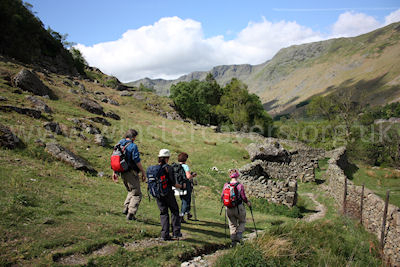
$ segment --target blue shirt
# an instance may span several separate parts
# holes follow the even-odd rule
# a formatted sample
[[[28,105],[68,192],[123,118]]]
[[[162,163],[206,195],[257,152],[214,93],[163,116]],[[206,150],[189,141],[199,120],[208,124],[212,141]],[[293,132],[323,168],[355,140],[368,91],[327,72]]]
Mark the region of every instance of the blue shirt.
[[[133,160],[135,163],[139,163],[141,161],[140,156],[137,145],[131,140],[122,139],[119,143],[122,145],[120,146],[125,146],[128,142],[132,142],[126,148],[126,149],[125,153],[128,164],[130,165]]]
[[[181,164],[181,165],[183,168],[185,172],[189,172],[190,170],[188,165],[186,164]]]

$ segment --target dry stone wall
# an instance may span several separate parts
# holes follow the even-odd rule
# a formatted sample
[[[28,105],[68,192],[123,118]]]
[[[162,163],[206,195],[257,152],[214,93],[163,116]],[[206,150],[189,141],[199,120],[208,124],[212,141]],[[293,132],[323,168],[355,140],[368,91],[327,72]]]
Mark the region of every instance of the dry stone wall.
[[[328,184],[327,188],[330,194],[334,198],[338,205],[343,206],[345,176],[343,169],[347,163],[346,152],[346,148],[342,147],[330,152],[330,159],[328,162],[328,168],[326,173]],[[385,228],[384,253],[393,266],[400,266],[400,211],[399,207],[389,204]],[[384,205],[384,201],[370,190],[365,188],[363,198],[363,205],[362,222],[365,228],[370,232],[376,235],[380,240],[383,220]],[[360,204],[361,200],[362,187],[355,185],[350,181],[347,181],[347,201],[346,209],[349,214],[359,218],[361,214]]]
[[[245,185],[247,193],[251,196],[259,198],[265,198],[269,201],[278,204],[283,204],[290,207],[296,205],[297,199],[297,182],[315,181],[314,170],[317,166],[318,159],[325,158],[325,150],[311,148],[299,142],[270,138],[264,138],[260,143],[249,145],[248,150],[251,158],[253,162],[245,166],[240,169],[241,177],[241,182]],[[288,152],[284,147],[291,149]]]

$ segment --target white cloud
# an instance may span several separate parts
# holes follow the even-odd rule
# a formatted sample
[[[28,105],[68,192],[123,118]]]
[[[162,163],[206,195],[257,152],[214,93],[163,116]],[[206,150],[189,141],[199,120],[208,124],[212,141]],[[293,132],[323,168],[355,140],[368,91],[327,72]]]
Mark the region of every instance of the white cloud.
[[[355,36],[369,32],[376,29],[382,25],[373,17],[362,13],[346,12],[340,15],[337,21],[333,26],[332,31],[332,35],[336,37],[348,37]]]
[[[198,70],[207,70],[217,65],[226,64],[242,64],[246,63],[255,64],[261,63],[272,57],[280,48],[294,44],[298,44],[306,42],[320,40],[319,33],[314,32],[310,29],[293,22],[284,22],[272,23],[264,19],[260,22],[252,22],[232,40],[226,41],[223,36],[217,36],[210,38],[205,38],[203,32],[201,23],[190,19],[183,20],[177,17],[166,17],[153,24],[125,32],[121,38],[115,41],[96,44],[92,46],[87,46],[80,44],[76,46],[83,54],[89,64],[98,67],[107,74],[115,75],[123,81],[130,81],[145,77],[156,78],[175,78],[183,74]]]
[[[107,74],[114,75],[124,82],[135,80],[146,77],[155,78],[173,79],[193,71],[210,70],[213,66],[228,64],[260,64],[273,57],[280,49],[291,45],[312,42],[337,37],[347,37],[354,36],[368,32],[385,25],[400,20],[400,9],[386,16],[384,24],[379,22],[373,17],[362,13],[347,12],[342,13],[332,27],[332,32],[324,35],[309,28],[301,25],[294,21],[269,22],[265,17],[259,22],[251,22],[231,40],[227,40],[221,35],[208,38],[204,37],[202,26],[200,22],[189,19],[184,20],[178,17],[169,17],[163,18],[151,25],[126,31],[121,38],[115,41],[96,44],[92,46],[78,44],[77,48],[81,51],[90,65],[98,67]]]
[[[400,9],[399,9],[386,16],[385,19],[385,25],[387,25],[395,22],[399,22],[400,20]]]

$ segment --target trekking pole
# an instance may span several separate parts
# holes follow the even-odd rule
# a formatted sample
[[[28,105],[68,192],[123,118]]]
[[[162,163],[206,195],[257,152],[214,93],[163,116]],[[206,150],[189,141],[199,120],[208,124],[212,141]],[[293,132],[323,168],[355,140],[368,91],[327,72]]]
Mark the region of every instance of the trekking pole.
[[[227,224],[226,222],[227,220],[227,209],[225,209],[225,228],[224,226],[225,232],[225,239],[227,239],[227,226],[226,228]]]
[[[249,206],[251,213],[254,226],[254,227],[256,234],[257,239],[258,237],[257,230],[254,218],[252,208],[252,206]]]
[[[220,212],[220,216],[221,216],[224,205],[222,205],[221,208]]]
[[[194,184],[193,183],[192,194],[193,209],[194,213],[195,221],[197,221],[197,215],[196,211],[195,198],[194,188]]]

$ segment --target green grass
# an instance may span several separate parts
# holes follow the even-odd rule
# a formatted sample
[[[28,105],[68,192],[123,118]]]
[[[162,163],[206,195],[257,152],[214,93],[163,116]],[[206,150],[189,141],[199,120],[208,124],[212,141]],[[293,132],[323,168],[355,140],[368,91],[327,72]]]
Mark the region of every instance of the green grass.
[[[328,220],[320,221],[308,224],[294,223],[288,223],[273,227],[257,240],[251,243],[236,247],[218,259],[215,266],[369,266],[379,266],[382,264],[379,258],[378,243],[373,235],[365,232],[363,228],[356,225],[351,220],[338,217],[333,220]]]
[[[356,172],[352,176],[352,180],[356,185],[360,185],[365,184],[365,187],[371,190],[383,199],[387,198],[386,197],[386,191],[390,189],[390,195],[389,202],[394,205],[400,208],[400,172],[392,168],[387,168],[371,167],[361,164],[357,164],[357,168]]]
[[[245,166],[249,161],[245,147],[252,141],[227,134],[218,134],[207,128],[201,128],[182,122],[167,120],[145,109],[146,103],[159,103],[163,106],[168,104],[169,99],[157,97],[146,92],[147,99],[139,101],[131,97],[120,97],[115,91],[90,82],[81,81],[89,92],[101,91],[121,103],[119,107],[101,103],[105,111],[114,110],[123,119],[119,121],[108,119],[113,125],[109,127],[94,123],[108,139],[111,145],[117,142],[129,127],[139,130],[138,142],[144,167],[156,164],[158,149],[167,148],[172,152],[172,162],[182,150],[189,154],[189,167],[198,173],[198,184],[195,188],[198,221],[183,225],[182,232],[189,237],[184,240],[163,245],[129,251],[122,248],[122,244],[156,237],[160,235],[159,211],[155,202],[147,199],[146,184],[142,183],[143,198],[135,222],[127,222],[121,212],[126,190],[122,182],[112,183],[109,165],[111,148],[104,148],[94,144],[92,135],[83,132],[86,141],[76,136],[72,130],[73,124],[68,118],[82,118],[96,116],[80,108],[79,103],[83,96],[69,93],[69,87],[62,84],[66,77],[51,74],[50,78],[52,82],[47,84],[59,95],[59,100],[43,99],[55,112],[38,120],[15,113],[0,113],[0,122],[10,127],[26,144],[25,148],[12,151],[3,149],[0,158],[0,265],[58,265],[56,260],[65,256],[75,254],[84,256],[90,266],[177,266],[181,261],[209,249],[229,243],[225,236],[224,216],[219,215],[221,206],[219,195],[223,185],[228,180],[227,169]],[[46,142],[57,142],[88,160],[97,171],[105,173],[103,177],[92,176],[75,170],[68,165],[53,158],[34,141],[39,138]],[[290,209],[269,205],[267,210],[263,207],[264,201],[255,201],[254,219],[259,230],[297,220],[298,214],[297,208]],[[27,93],[20,95],[11,92],[16,89],[6,85],[0,75],[0,94],[9,98],[5,104],[30,107],[30,103],[24,99]],[[51,140],[42,125],[48,120],[59,122],[70,136],[60,135]],[[92,252],[108,244],[120,246],[115,253],[105,256],[93,256]],[[300,216],[304,216],[313,207],[311,202],[300,197]],[[16,74],[20,66],[1,62],[0,70]],[[247,234],[254,229],[249,215],[247,221]],[[216,146],[207,144],[203,141],[215,142]],[[219,172],[211,171],[214,166],[218,168]],[[318,196],[325,201],[324,196]]]

